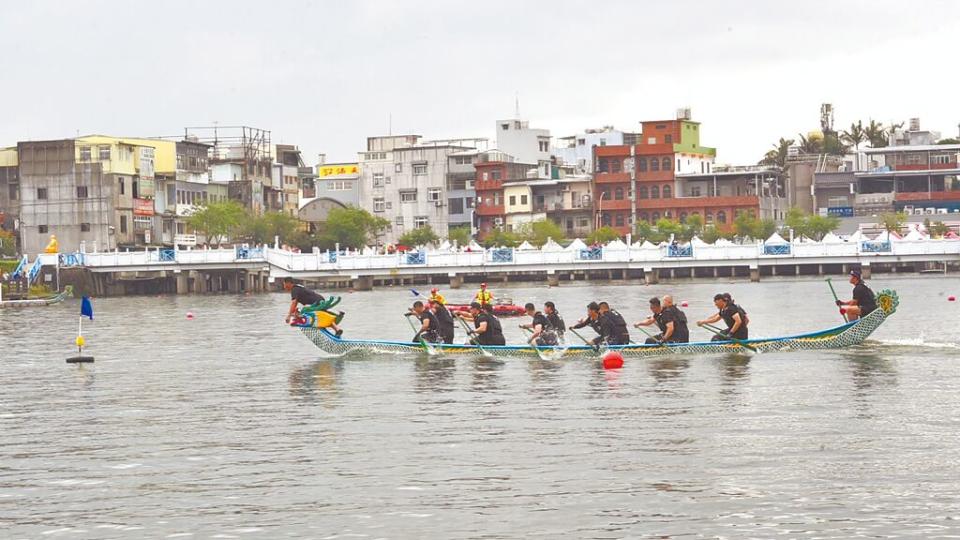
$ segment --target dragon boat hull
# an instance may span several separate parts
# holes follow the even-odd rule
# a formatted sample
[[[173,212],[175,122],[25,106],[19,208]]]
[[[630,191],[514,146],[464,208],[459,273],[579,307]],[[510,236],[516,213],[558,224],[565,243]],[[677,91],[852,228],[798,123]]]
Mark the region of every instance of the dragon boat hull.
[[[518,358],[595,358],[609,351],[618,351],[625,358],[639,358],[672,355],[688,355],[742,353],[746,348],[738,342],[726,341],[655,345],[637,344],[611,346],[597,350],[587,345],[547,346],[538,347],[529,345],[480,346],[465,344],[429,344],[429,349],[417,343],[371,340],[354,340],[338,338],[325,329],[303,326],[298,329],[322,351],[334,355],[362,352],[377,353],[427,353],[432,354],[488,356]],[[880,326],[897,309],[898,297],[894,291],[884,290],[877,294],[878,308],[862,319],[822,331],[783,337],[750,339],[742,341],[756,351],[765,353],[792,350],[815,350],[844,348],[860,344]]]

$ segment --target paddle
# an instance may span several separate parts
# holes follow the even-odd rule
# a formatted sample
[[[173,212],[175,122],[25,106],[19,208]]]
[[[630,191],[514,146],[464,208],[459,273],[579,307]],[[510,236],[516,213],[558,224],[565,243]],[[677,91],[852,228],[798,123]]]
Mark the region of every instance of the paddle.
[[[471,338],[471,343],[477,346],[484,356],[489,357],[493,357],[492,353],[483,348],[483,347],[476,338]],[[469,327],[464,320],[460,317],[454,317],[459,321],[463,327],[468,336],[475,333]]]
[[[570,331],[579,338],[587,345],[593,348],[594,352],[599,352],[599,346],[589,341],[580,334],[573,328],[568,328],[569,332]]]
[[[528,344],[532,345],[535,349],[540,359],[546,361],[550,358],[545,357],[545,353],[541,350],[539,346],[534,343],[529,342],[528,340]],[[524,330],[532,335],[533,334],[533,330],[529,328],[523,327],[523,331]]]
[[[420,329],[412,322],[410,318],[412,314],[411,313],[407,313],[403,315],[417,336],[419,341],[421,345],[428,354],[428,355],[432,356],[436,354],[436,349],[428,345],[421,335],[419,335]]]
[[[743,341],[744,340],[737,339],[723,333],[721,329],[706,323],[705,322],[702,326],[706,328],[713,333],[737,344],[745,348],[754,352],[759,352],[759,350]]]
[[[832,284],[832,278],[826,278],[826,281],[828,284],[832,294],[835,300],[835,303],[840,301]],[[842,311],[842,307],[840,313],[845,323],[849,322],[847,317],[844,311]]]

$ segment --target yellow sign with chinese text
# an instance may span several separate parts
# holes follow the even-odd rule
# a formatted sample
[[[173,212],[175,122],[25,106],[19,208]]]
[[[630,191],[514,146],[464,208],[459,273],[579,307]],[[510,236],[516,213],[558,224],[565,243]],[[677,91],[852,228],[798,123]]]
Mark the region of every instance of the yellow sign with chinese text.
[[[321,178],[332,176],[353,175],[359,175],[359,164],[355,163],[344,164],[322,165],[318,166],[318,176]]]

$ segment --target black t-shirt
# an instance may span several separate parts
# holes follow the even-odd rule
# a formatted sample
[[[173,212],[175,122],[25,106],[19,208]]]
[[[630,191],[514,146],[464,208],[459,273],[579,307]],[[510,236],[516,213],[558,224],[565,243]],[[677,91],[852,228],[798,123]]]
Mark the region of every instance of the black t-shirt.
[[[673,332],[669,339],[672,342],[684,343],[689,342],[689,332],[687,324],[687,319],[685,314],[675,306],[664,307],[659,315],[658,324],[663,332],[666,332],[667,324],[672,322],[674,327]]]
[[[474,320],[475,328],[479,328],[483,322],[487,322],[487,328],[485,332],[478,334],[477,339],[481,345],[505,345],[505,339],[502,332],[502,328],[498,319],[494,316],[485,312],[481,312]]]
[[[547,317],[540,312],[536,312],[533,316],[532,326],[535,331],[537,325],[541,325],[544,331],[551,330],[552,326]]]
[[[440,326],[439,322],[437,318],[433,313],[428,310],[424,310],[418,317],[418,318],[422,324],[425,320],[429,322],[429,328],[424,332],[435,332],[439,331]]]
[[[297,284],[291,290],[291,299],[296,300],[303,305],[311,305],[324,300],[323,296],[315,292],[304,287],[303,285]]]
[[[861,281],[853,288],[853,299],[857,301],[857,304],[860,308],[862,316],[866,315],[877,308],[875,296],[872,290]]]
[[[435,316],[439,324],[439,328],[452,330],[454,327],[454,321],[452,316],[449,311],[442,305],[437,305]]]
[[[627,330],[626,322],[618,312],[611,310],[601,315],[599,319],[600,330],[598,333],[610,344],[625,344],[629,343],[629,334]]]
[[[554,330],[560,333],[564,332],[566,328],[564,322],[557,312],[555,312],[545,316]]]
[[[747,322],[745,312],[744,310],[735,304],[731,303],[719,312],[719,313],[729,329],[733,327],[735,323],[734,317],[735,313],[740,315],[741,324],[736,333],[731,336],[738,339],[747,339]]]

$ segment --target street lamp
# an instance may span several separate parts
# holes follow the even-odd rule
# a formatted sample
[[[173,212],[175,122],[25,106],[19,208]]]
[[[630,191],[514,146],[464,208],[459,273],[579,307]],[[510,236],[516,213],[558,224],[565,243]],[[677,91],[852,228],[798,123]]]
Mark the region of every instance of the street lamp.
[[[607,191],[601,191],[600,197],[598,199],[598,207],[595,231],[601,227],[602,215],[602,202],[605,195]]]

